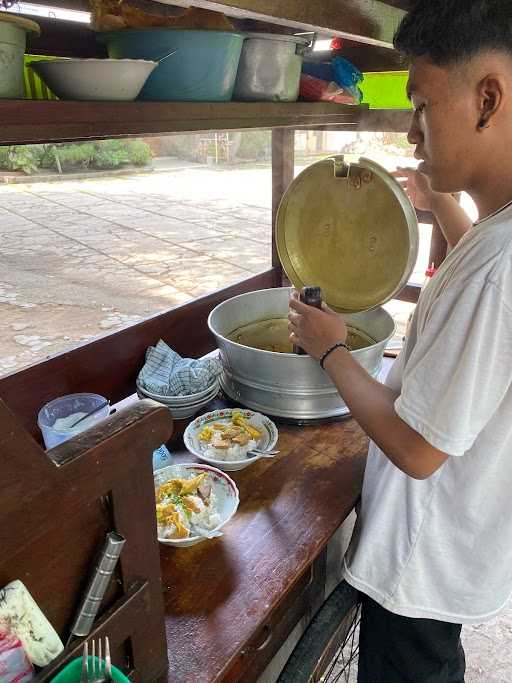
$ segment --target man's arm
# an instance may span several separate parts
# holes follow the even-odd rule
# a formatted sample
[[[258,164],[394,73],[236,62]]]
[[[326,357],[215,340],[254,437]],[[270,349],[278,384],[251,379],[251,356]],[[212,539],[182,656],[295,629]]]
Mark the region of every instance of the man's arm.
[[[354,417],[368,435],[394,464],[406,474],[416,479],[425,479],[432,475],[447,459],[448,455],[430,445],[425,439],[398,416],[394,409],[394,404],[398,396],[394,391],[373,379],[362,366],[357,363],[346,349],[338,348],[326,357],[324,366]],[[346,340],[347,330],[343,318],[327,307],[321,310],[306,305],[292,298],[291,303],[290,323],[291,341],[301,346],[313,357],[318,360],[325,351],[338,341]]]
[[[398,416],[394,409],[394,403],[399,395],[375,380],[355,361],[347,350],[340,348],[330,354],[325,362],[325,368],[354,417],[362,428],[392,462],[407,475],[416,479],[425,479],[432,475],[449,456],[435,448]]]
[[[431,188],[427,176],[412,168],[399,168],[393,173],[407,193],[413,204],[418,210],[429,211],[433,213],[450,248],[454,247],[465,233],[471,228],[472,222],[470,218],[462,208],[459,203],[452,195],[434,192]]]

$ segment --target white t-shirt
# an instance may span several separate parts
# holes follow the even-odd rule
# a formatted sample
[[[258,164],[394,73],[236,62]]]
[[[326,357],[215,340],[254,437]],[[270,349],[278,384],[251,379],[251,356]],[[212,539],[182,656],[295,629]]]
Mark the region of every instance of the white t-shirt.
[[[394,405],[397,415],[435,447],[451,456],[428,480],[415,480],[402,472],[372,442],[369,452],[362,493],[361,510],[345,561],[344,576],[349,583],[392,612],[409,617],[428,618],[457,623],[480,622],[495,616],[506,604],[512,591],[512,207],[474,226],[455,247],[421,294],[405,345],[385,383],[401,394]]]

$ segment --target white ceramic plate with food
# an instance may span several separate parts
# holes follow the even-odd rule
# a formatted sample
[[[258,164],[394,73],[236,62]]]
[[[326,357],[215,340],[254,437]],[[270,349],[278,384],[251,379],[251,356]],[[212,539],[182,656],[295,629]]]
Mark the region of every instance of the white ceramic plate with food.
[[[239,494],[237,486],[227,474],[211,466],[197,464],[176,464],[157,470],[154,476],[158,537],[159,543],[177,547],[188,547],[205,540],[223,535],[220,529],[234,516],[239,504]]]
[[[238,471],[259,460],[262,455],[247,456],[247,452],[255,448],[264,451],[271,451],[276,446],[278,438],[278,431],[276,425],[268,417],[253,411],[239,408],[231,409],[214,410],[201,416],[190,423],[184,432],[184,441],[186,448],[200,459],[217,468],[226,471]]]

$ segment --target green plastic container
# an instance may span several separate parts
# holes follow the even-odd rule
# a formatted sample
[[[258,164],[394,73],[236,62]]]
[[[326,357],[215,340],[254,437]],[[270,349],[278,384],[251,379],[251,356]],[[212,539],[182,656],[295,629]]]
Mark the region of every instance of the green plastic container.
[[[40,33],[39,25],[30,20],[7,13],[0,13],[0,99],[22,99],[24,95],[24,55],[26,47],[26,36],[28,32]]]
[[[406,95],[406,88],[408,77],[408,71],[396,71],[392,72],[373,72],[364,74],[364,80],[359,86],[363,93],[363,103],[368,104],[370,108],[379,109],[412,109],[411,104]]]
[[[52,679],[51,683],[80,683],[80,679],[82,664],[82,656],[70,662],[64,669],[60,671],[58,675]],[[112,666],[112,674],[113,680],[119,683],[131,683],[129,679],[118,669],[114,666]],[[88,657],[89,661],[92,662],[92,657]]]

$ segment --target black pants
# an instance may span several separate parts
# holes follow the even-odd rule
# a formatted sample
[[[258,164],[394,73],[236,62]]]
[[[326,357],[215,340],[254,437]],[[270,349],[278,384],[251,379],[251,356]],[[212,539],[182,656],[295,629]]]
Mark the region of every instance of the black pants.
[[[359,645],[359,664],[358,683],[464,683],[465,663],[464,652],[460,641],[461,625],[447,623],[429,619],[408,618],[391,613],[366,596],[362,595],[362,612]]]

